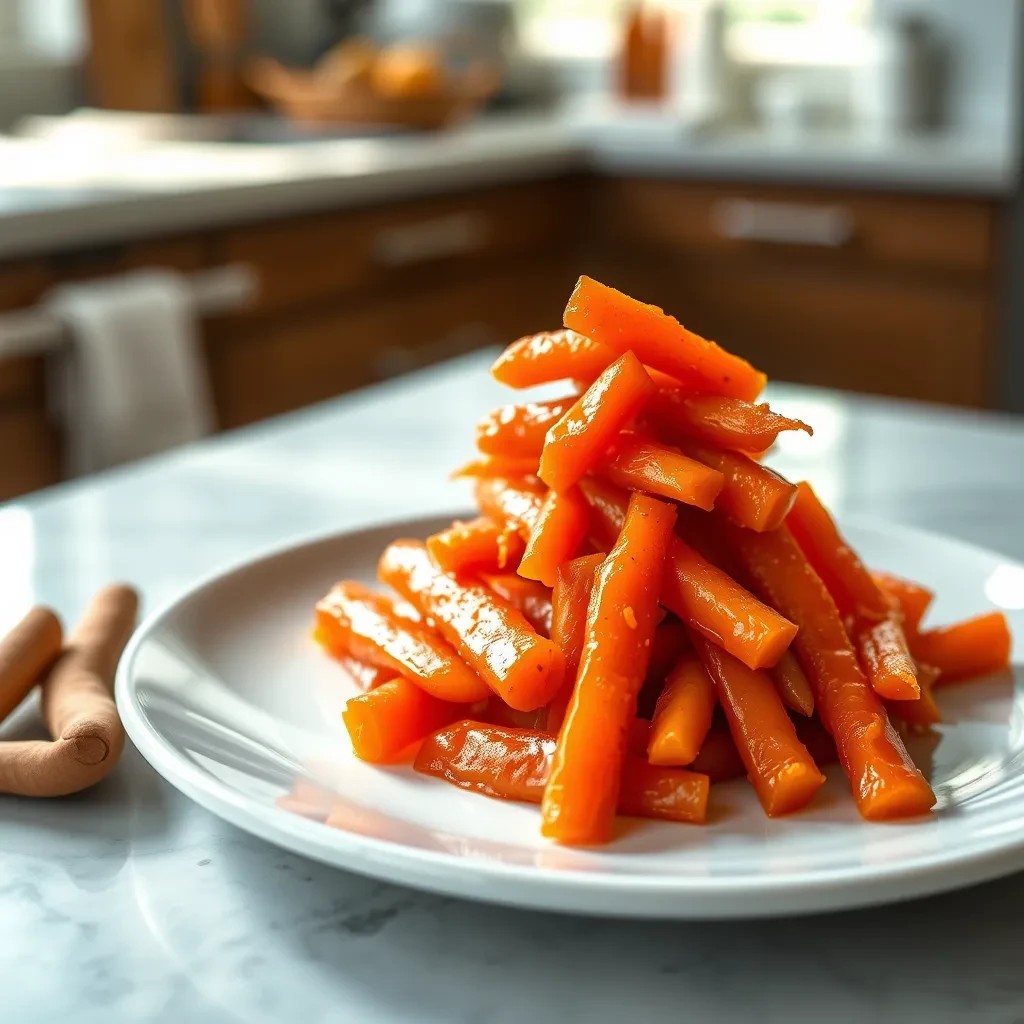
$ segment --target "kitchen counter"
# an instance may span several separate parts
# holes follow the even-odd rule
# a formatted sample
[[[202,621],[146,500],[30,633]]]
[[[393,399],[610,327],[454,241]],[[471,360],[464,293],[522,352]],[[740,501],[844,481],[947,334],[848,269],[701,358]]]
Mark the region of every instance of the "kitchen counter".
[[[495,116],[440,134],[316,141],[299,144],[244,144],[164,141],[116,130],[116,115],[101,115],[105,145],[82,118],[69,125],[41,124],[40,138],[0,138],[0,258],[197,229],[300,212],[329,209],[584,170],[619,173],[842,185],[1004,197],[1016,188],[1017,153],[996,141],[947,136],[883,145],[848,136],[773,141],[755,133],[689,136],[662,118],[580,110],[575,113]]]
[[[687,924],[584,920],[488,907],[427,895],[324,868],[250,838],[182,798],[130,748],[115,774],[87,795],[51,803],[4,799],[0,822],[0,966],[6,1017],[26,1023],[72,1019],[78,1024],[163,1020],[263,1022],[281,1020],[456,1024],[625,1020],[796,1021],[1007,1022],[1024,1019],[1024,983],[1018,956],[1024,874],[956,894],[886,908],[792,920]],[[469,454],[473,420],[508,395],[488,380],[486,352],[131,467],[0,507],[0,627],[8,625],[34,600],[47,601],[72,619],[93,589],[114,577],[135,581],[151,609],[214,568],[294,535],[331,527],[345,529],[396,515],[395,494],[403,493],[402,517],[443,511],[466,501],[445,472]],[[780,386],[771,396],[776,407],[814,423],[815,437],[788,437],[773,464],[792,476],[810,478],[841,515],[864,513],[949,533],[1023,559],[1024,420]],[[38,729],[33,709],[23,707],[1,732],[6,739]]]

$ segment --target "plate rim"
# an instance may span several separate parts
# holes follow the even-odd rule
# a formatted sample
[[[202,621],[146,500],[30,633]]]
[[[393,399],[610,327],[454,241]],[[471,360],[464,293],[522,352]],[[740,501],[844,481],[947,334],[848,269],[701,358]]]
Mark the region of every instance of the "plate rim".
[[[962,888],[1024,868],[1024,819],[996,845],[916,864],[875,865],[868,877],[837,868],[808,877],[802,872],[744,878],[596,874],[578,870],[544,870],[532,865],[468,860],[452,853],[419,848],[323,825],[253,801],[183,757],[144,714],[134,685],[133,668],[140,649],[165,620],[181,606],[230,577],[300,551],[365,534],[423,528],[430,524],[473,514],[463,509],[362,523],[346,529],[329,528],[293,535],[224,563],[179,590],[148,613],[133,634],[119,662],[114,687],[116,704],[127,734],[145,760],[168,783],[205,810],[276,847],[353,873],[440,894],[526,909],[607,917],[688,920],[789,916],[890,903]],[[935,531],[865,515],[841,516],[842,526],[935,541],[973,555],[999,558],[1024,570],[1024,563],[995,550]],[[761,896],[762,901],[739,907],[735,904]],[[488,885],[498,879],[508,892]]]

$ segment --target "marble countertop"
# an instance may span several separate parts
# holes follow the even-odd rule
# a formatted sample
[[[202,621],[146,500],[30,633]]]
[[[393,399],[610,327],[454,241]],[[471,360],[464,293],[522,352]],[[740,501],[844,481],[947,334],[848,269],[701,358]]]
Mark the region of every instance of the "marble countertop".
[[[589,169],[600,172],[822,184],[1004,196],[1015,189],[1018,173],[1016,152],[1008,142],[956,134],[884,143],[849,135],[775,139],[754,132],[689,135],[667,117],[580,108],[547,114],[493,116],[438,134],[271,144],[166,141],[138,126],[138,115],[90,114],[61,124],[41,123],[38,137],[0,137],[0,258],[229,224],[305,211],[335,208]]]
[[[457,1024],[628,1020],[793,1021],[1007,1022],[1024,1020],[1024,981],[1019,960],[1024,874],[963,892],[886,908],[779,921],[672,924],[585,920],[469,904],[363,879],[313,864],[241,833],[178,795],[131,748],[109,780],[80,797],[47,803],[3,798],[0,816],[0,964],[5,1020],[111,1024],[122,1021],[331,1021]],[[217,567],[294,535],[394,517],[397,490],[406,497],[401,516],[447,510],[466,500],[445,472],[469,454],[473,419],[509,396],[484,374],[488,354],[479,354],[156,459],[0,507],[0,628],[38,599],[72,619],[93,589],[114,577],[137,582],[150,609]],[[771,395],[774,405],[814,423],[815,438],[788,437],[773,463],[790,475],[809,478],[841,514],[863,513],[945,532],[1023,558],[1024,420],[780,386]],[[30,703],[0,729],[3,738],[31,735],[39,726]]]

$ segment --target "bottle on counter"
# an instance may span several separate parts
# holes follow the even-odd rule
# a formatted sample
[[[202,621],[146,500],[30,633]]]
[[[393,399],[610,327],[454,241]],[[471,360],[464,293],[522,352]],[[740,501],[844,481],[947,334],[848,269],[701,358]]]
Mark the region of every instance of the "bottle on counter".
[[[618,95],[624,101],[656,101],[664,98],[667,91],[667,75],[669,59],[669,25],[665,11],[640,3],[634,3],[627,9],[618,64]]]

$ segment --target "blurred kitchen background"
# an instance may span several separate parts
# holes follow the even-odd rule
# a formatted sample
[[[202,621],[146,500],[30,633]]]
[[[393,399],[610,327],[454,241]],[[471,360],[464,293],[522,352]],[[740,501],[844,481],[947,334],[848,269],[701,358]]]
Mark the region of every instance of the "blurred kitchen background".
[[[700,333],[719,339],[782,380],[979,408],[1024,411],[1024,225],[1019,197],[1021,13],[1017,0],[723,0],[636,3],[606,0],[0,0],[0,500],[219,431],[246,426],[466,352],[556,325],[576,275],[586,272],[667,309]]]

